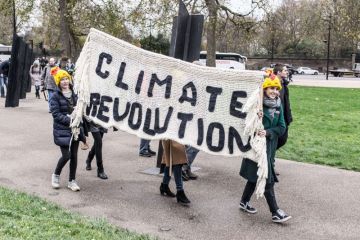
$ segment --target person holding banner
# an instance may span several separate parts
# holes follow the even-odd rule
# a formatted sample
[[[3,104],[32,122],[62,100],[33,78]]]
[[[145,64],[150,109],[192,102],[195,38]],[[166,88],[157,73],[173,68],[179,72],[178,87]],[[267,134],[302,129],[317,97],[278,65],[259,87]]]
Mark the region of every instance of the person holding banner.
[[[163,180],[160,186],[160,191],[161,195],[169,197],[176,197],[178,203],[185,206],[191,203],[185,194],[183,187],[182,174],[182,165],[187,164],[187,160],[185,150],[185,146],[178,143],[172,140],[162,140],[163,151],[162,162],[162,167],[164,167],[164,175]],[[170,174],[171,170],[173,172],[176,184],[177,194],[172,193],[169,187],[169,185],[171,178]]]
[[[274,185],[278,180],[274,170],[274,163],[277,146],[278,138],[285,132],[286,126],[284,119],[283,110],[279,96],[279,92],[282,87],[279,79],[274,75],[265,78],[262,87],[264,92],[263,105],[263,112],[259,112],[259,117],[263,117],[263,122],[264,130],[258,131],[258,135],[266,138],[268,173],[264,194],[272,216],[272,221],[276,223],[282,223],[288,221],[291,217],[278,207],[275,196]],[[239,207],[242,210],[248,213],[254,214],[258,211],[249,204],[251,197],[255,191],[257,179],[258,178],[257,173],[258,167],[256,163],[248,159],[244,159],[241,166],[240,173],[241,176],[248,180],[242,195]]]
[[[88,155],[86,162],[86,170],[90,171],[92,169],[91,167],[91,163],[94,157],[96,157],[97,168],[97,176],[101,179],[108,179],[108,176],[105,174],[103,165],[102,156],[102,145],[103,141],[102,141],[104,133],[107,133],[107,129],[103,128],[96,124],[90,121],[89,125],[89,129],[93,137],[94,141],[93,145]]]
[[[68,188],[74,191],[81,191],[75,179],[77,164],[77,157],[79,141],[72,138],[72,134],[70,126],[71,117],[70,116],[77,102],[77,98],[72,90],[72,86],[70,84],[71,76],[65,71],[57,67],[53,67],[50,72],[52,75],[56,84],[57,88],[50,100],[50,109],[54,120],[53,123],[53,135],[55,144],[59,146],[62,154],[52,175],[52,187],[56,189],[60,188],[60,175],[63,168],[70,159],[70,170]]]

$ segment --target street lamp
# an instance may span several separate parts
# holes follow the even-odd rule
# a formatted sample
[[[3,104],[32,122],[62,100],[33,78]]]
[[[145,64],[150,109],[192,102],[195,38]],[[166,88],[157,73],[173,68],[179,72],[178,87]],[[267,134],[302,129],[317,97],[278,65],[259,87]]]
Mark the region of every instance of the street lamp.
[[[16,24],[16,9],[15,0],[12,1],[13,9],[13,33],[14,37],[17,31]]]
[[[331,26],[332,14],[330,14],[329,19],[325,21],[328,21],[328,35],[327,40],[324,40],[325,43],[327,43],[327,59],[326,76],[326,80],[328,80],[329,70],[330,51],[330,47],[331,33]]]

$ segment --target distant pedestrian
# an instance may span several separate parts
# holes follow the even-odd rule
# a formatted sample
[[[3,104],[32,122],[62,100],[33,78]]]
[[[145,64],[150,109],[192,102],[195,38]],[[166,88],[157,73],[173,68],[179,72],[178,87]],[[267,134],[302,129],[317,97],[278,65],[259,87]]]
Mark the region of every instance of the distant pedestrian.
[[[40,66],[42,72],[47,65],[48,63],[48,61],[44,55],[39,61],[40,61]]]
[[[72,85],[70,84],[71,76],[64,70],[59,69],[58,67],[51,68],[51,73],[54,77],[57,89],[55,90],[50,102],[50,107],[54,121],[53,122],[53,129],[54,141],[60,148],[62,156],[58,161],[56,168],[52,176],[52,187],[56,189],[60,188],[60,175],[63,168],[70,159],[70,167],[68,188],[75,192],[81,190],[76,181],[77,157],[79,141],[72,138],[72,134],[70,124],[71,119],[70,116],[76,106],[77,98],[72,89]]]
[[[10,62],[11,61],[7,60],[0,63],[0,87],[1,97],[6,97],[7,93],[8,78],[10,66]]]
[[[70,58],[69,58],[66,64],[66,69],[65,69],[70,75],[74,75],[73,74],[75,70],[75,67],[74,62],[73,64]]]
[[[274,75],[271,76],[266,78],[262,86],[264,92],[263,105],[263,112],[259,112],[259,117],[262,117],[263,121],[264,130],[260,130],[257,134],[261,137],[266,137],[266,147],[268,171],[268,176],[266,182],[265,190],[264,194],[272,216],[272,221],[278,223],[284,222],[290,219],[291,217],[278,207],[275,195],[274,186],[275,182],[279,182],[275,173],[274,166],[274,162],[278,138],[285,132],[286,127],[284,119],[283,110],[281,104],[281,100],[278,96],[282,87],[279,79]],[[243,192],[239,206],[241,210],[253,214],[254,214],[258,211],[249,204],[251,198],[255,190],[258,176],[257,175],[258,168],[257,163],[248,159],[244,159],[241,166],[240,175],[246,179],[247,179],[247,183]]]
[[[37,60],[35,60],[33,64],[30,68],[29,74],[31,78],[32,82],[35,87],[35,94],[36,98],[40,99],[40,95],[41,77],[41,71],[40,62]]]
[[[62,69],[66,71],[68,70],[67,67],[68,62],[69,58],[67,57],[64,57],[60,58],[60,59],[57,65]],[[71,75],[69,72],[68,73]]]
[[[57,91],[58,87],[59,86],[56,86],[54,78],[51,74],[50,72],[53,67],[55,67],[55,60],[54,58],[50,58],[49,60],[49,64],[48,65],[44,67],[41,77],[42,83],[45,87],[48,92],[49,114],[51,112],[50,105],[51,99],[53,94]]]

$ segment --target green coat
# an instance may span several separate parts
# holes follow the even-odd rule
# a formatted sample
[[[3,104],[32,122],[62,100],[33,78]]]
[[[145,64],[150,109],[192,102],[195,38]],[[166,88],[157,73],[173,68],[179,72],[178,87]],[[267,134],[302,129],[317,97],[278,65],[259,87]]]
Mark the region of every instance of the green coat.
[[[285,133],[286,127],[284,119],[283,109],[281,106],[275,113],[272,121],[269,111],[269,107],[268,109],[265,105],[263,111],[264,112],[263,123],[264,128],[266,131],[267,160],[268,162],[268,176],[267,183],[271,183],[278,182],[277,178],[274,171],[274,167],[275,155],[277,147],[278,137]],[[243,159],[240,171],[240,175],[249,181],[256,183],[257,181],[257,171],[258,169],[257,164],[249,159]]]

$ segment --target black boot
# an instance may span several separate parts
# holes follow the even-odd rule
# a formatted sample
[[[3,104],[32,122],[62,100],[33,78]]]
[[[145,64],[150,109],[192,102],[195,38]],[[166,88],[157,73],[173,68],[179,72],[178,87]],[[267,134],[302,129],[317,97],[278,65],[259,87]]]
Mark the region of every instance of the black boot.
[[[190,170],[192,169],[188,169],[184,171],[186,172],[186,174],[190,180],[195,180],[199,177]]]
[[[185,170],[182,170],[182,180],[184,181],[188,181],[189,180],[189,176],[187,174]]]
[[[161,183],[160,190],[161,195],[169,197],[175,197],[176,195],[172,192],[171,191],[168,184]]]
[[[105,179],[103,180],[108,179],[108,177],[105,173],[103,169],[102,171],[98,171],[97,176],[98,177],[101,179]]]
[[[179,190],[178,192],[177,190],[176,199],[177,197],[177,202],[181,204],[181,205],[185,205],[186,206],[190,204],[191,203],[189,199],[186,196],[184,190]]]
[[[157,155],[156,154],[156,152],[151,150],[149,147],[148,152],[153,156]]]
[[[86,170],[88,171],[92,170],[91,166],[91,162],[88,160],[86,160]]]

